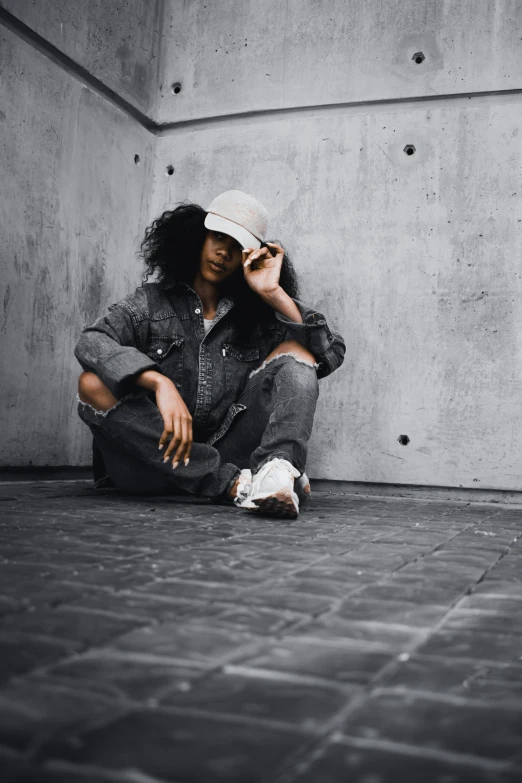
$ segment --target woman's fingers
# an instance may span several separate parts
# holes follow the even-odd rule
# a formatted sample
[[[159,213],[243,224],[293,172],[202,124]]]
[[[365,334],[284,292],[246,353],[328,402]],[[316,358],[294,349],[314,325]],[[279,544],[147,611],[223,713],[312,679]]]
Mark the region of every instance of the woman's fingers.
[[[255,269],[259,261],[272,260],[274,257],[268,247],[263,247],[256,250],[244,250],[243,265],[245,271],[249,271]]]
[[[188,465],[192,443],[192,426],[190,421],[186,419],[182,419],[180,423],[181,425],[181,440],[173,459],[173,468],[175,468],[179,465]]]
[[[285,252],[283,247],[278,243],[270,242],[266,242],[266,244],[269,248],[273,248],[277,251],[278,255],[280,253],[284,255]]]
[[[254,251],[251,249],[244,249],[243,252],[243,267],[246,271],[251,266],[254,260]]]
[[[179,419],[174,416],[172,420],[171,431],[171,439],[164,456],[164,462],[168,461],[171,457],[174,450],[179,444],[181,437],[181,428],[179,423]]]
[[[162,450],[167,442],[170,438],[172,434],[169,434],[169,430],[165,427],[159,441],[159,450]]]
[[[185,423],[185,429],[183,430],[186,444],[183,460],[184,466],[188,465],[193,441],[192,424],[192,420],[187,420]]]
[[[190,416],[177,415],[173,417],[171,425],[164,430],[162,440],[166,432],[166,439],[170,437],[170,442],[165,452],[164,461],[172,461],[172,466],[175,470],[180,464],[187,465],[189,461],[192,445],[192,420]]]

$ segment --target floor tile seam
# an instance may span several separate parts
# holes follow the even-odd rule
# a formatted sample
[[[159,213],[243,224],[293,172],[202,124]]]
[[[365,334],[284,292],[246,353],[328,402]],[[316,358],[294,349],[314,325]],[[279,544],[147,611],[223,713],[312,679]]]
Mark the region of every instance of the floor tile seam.
[[[145,595],[160,597],[160,593],[149,592],[147,589],[154,585],[168,584],[173,583],[180,583],[184,585],[193,585],[197,587],[208,587],[210,591],[213,588],[229,588],[231,593],[230,598],[231,601],[235,599],[240,595],[253,592],[266,586],[271,586],[275,581],[273,577],[268,576],[260,582],[254,582],[253,584],[221,581],[222,582],[214,582],[205,580],[189,579],[181,579],[181,574],[176,577],[161,577],[145,583],[135,589]],[[219,600],[227,600],[222,598],[214,598],[210,595],[204,598],[196,599],[185,598],[182,600],[193,601],[201,601],[212,604]]]
[[[334,616],[343,602],[356,596],[370,585],[379,584],[373,582],[371,583],[367,583],[358,586],[348,593],[342,598],[337,599],[336,604],[328,607],[323,611],[311,616],[309,620],[304,626],[305,630],[309,624],[319,620],[327,620],[330,616]]]
[[[18,687],[31,686],[37,692],[60,694],[75,696],[84,700],[87,704],[93,703],[127,710],[134,707],[143,705],[141,701],[134,700],[122,692],[116,690],[112,693],[109,682],[88,679],[88,685],[83,685],[84,680],[63,677],[46,679],[35,678],[32,672],[30,677],[24,678],[13,678],[9,683],[9,689]],[[109,693],[90,690],[89,687],[94,683],[99,683],[106,687]],[[0,699],[6,699],[5,688],[0,688]],[[16,706],[16,699],[11,702]]]
[[[10,676],[0,687],[0,695],[4,688],[28,683],[34,679],[35,683],[39,678],[52,677],[53,671],[58,665],[63,666],[85,660],[98,659],[105,657],[111,660],[117,660],[155,665],[178,666],[183,666],[188,669],[192,669],[196,672],[205,672],[210,666],[204,663],[177,659],[172,657],[138,653],[128,653],[117,651],[118,655],[96,655],[106,651],[110,653],[114,648],[83,646],[60,659],[50,662],[43,663],[24,673]]]
[[[407,566],[421,561],[438,551],[442,551],[443,547],[455,539],[463,532],[464,532],[474,525],[471,523],[465,527],[463,531],[460,531],[454,535],[447,539],[441,544],[436,545],[424,553],[423,553],[404,564],[394,571],[395,574],[400,571]]]
[[[225,721],[231,724],[248,725],[254,728],[261,728],[272,729],[292,734],[300,734],[304,736],[317,737],[318,731],[277,720],[260,718],[238,713],[216,712],[191,707],[160,704],[150,707],[138,703],[138,709],[129,712],[146,712],[152,715],[167,715],[208,719],[216,723]]]
[[[85,570],[94,568],[99,565],[110,565],[128,562],[131,558],[104,557],[99,559],[95,559],[91,562],[82,562],[75,565],[68,565],[56,561],[40,560],[18,559],[14,558],[8,559],[8,563],[13,566],[32,566],[46,568],[61,569],[70,573],[76,569],[80,569]],[[81,553],[66,553],[72,555]]]
[[[486,600],[493,599],[497,599],[512,600],[517,602],[522,603],[522,591],[520,595],[515,594],[488,592],[471,592],[468,597],[475,596],[482,596]]]
[[[281,611],[286,617],[287,614],[296,615],[300,617],[308,616],[304,613],[293,610],[278,610],[269,606],[261,606],[245,604],[238,604],[232,595],[231,600],[221,597],[214,600],[209,599],[183,598],[170,598],[163,595],[144,592],[120,591],[119,595],[124,593],[127,597],[136,597],[140,598],[149,596],[159,602],[163,603],[167,606],[200,609],[204,609],[208,604],[224,611],[232,609],[241,609],[249,607],[259,609],[267,610],[281,614]],[[218,616],[211,619],[217,619]]]
[[[317,618],[313,615],[309,615],[305,616],[299,621],[294,624],[282,629],[279,633],[276,641],[283,641],[288,638],[292,638],[292,635],[306,627]]]
[[[43,634],[27,633],[22,631],[10,630],[5,630],[0,628],[0,642],[19,642],[30,641],[39,642],[43,644],[49,644],[50,647],[55,647],[63,650],[68,648],[77,647],[83,647],[87,645],[70,639],[53,637],[47,636]]]
[[[212,662],[202,660],[184,659],[174,656],[121,650],[111,646],[104,647],[91,647],[68,658],[42,667],[43,674],[52,673],[52,669],[58,665],[62,666],[88,660],[106,660],[110,662],[117,661],[149,665],[181,667],[203,673],[211,668],[217,668],[223,665],[222,662],[216,663],[212,667]]]
[[[369,695],[371,696],[374,690],[379,687],[379,683],[386,677],[397,669],[405,660],[409,660],[428,640],[431,636],[439,631],[445,616],[444,616],[434,623],[432,627],[419,634],[420,638],[414,639],[405,645],[403,650],[394,658],[389,661],[372,677],[368,683]]]
[[[101,783],[105,783],[105,781],[112,783],[186,783],[186,781],[169,777],[169,779],[153,777],[149,774],[137,769],[125,770],[113,770],[95,765],[82,763],[76,764],[59,759],[49,759],[44,761],[41,768],[45,771],[61,773],[63,772],[73,774],[78,773],[92,773],[96,780],[100,780]]]
[[[450,662],[462,662],[468,664],[472,664],[500,671],[512,668],[520,668],[522,677],[522,662],[507,663],[496,660],[468,657],[463,656],[459,657],[451,656]],[[415,653],[415,659],[429,663],[445,665],[448,663],[448,656],[425,653]]]
[[[453,607],[452,611],[453,613],[457,611],[463,614],[471,617],[475,616],[479,617],[482,616],[486,618],[491,617],[501,617],[505,615],[498,609],[491,609],[484,607],[471,607],[458,605]],[[514,630],[509,632],[513,634],[522,633],[522,627],[520,631]],[[459,600],[464,601],[468,599],[470,595],[466,595]],[[516,616],[515,613],[507,613]],[[522,603],[522,596],[519,602]]]
[[[337,618],[346,623],[347,629],[352,628],[361,630],[376,631],[387,630],[392,631],[403,632],[407,634],[419,635],[423,635],[430,632],[432,627],[423,625],[414,625],[402,623],[388,623],[380,621],[370,620],[361,620],[343,617],[336,614]],[[322,617],[318,619],[326,619]]]
[[[354,692],[361,692],[364,686],[361,682],[343,681],[290,672],[276,669],[267,669],[263,667],[252,666],[237,664],[227,664],[222,670],[224,674],[242,676],[257,679],[299,685],[324,688],[337,692],[341,692],[350,695]]]
[[[266,646],[267,642],[266,638],[249,634],[252,638],[241,645],[236,649],[230,651],[219,656],[196,662],[189,658],[184,658],[180,656],[176,656],[169,658],[165,656],[165,660],[171,660],[175,663],[190,667],[199,665],[206,670],[213,669],[221,669],[228,664],[234,662],[237,658],[241,659],[247,656],[251,657],[257,653],[260,647]],[[205,631],[208,626],[201,626]],[[243,631],[244,636],[249,633]],[[229,631],[232,629],[224,629]],[[185,626],[191,624],[187,623]]]
[[[290,577],[294,577],[302,571],[319,564],[324,560],[327,560],[331,555],[319,555],[318,558],[306,564],[302,563],[293,570],[288,572],[282,579],[286,579]]]
[[[149,710],[155,713],[185,712],[199,715],[241,720],[245,717],[247,722],[272,728],[281,728],[301,730],[315,734],[314,729],[305,729],[290,722],[241,715],[234,713],[211,711],[190,707],[164,704],[160,701],[177,689],[170,685],[160,688],[151,696],[141,700],[129,696],[105,679],[88,678],[87,682],[79,679],[58,674],[59,679],[41,681],[29,679],[21,684],[33,685],[45,691],[76,695],[90,701],[122,709],[124,714],[139,711]],[[244,676],[254,679],[269,679],[299,685],[308,685],[326,687],[337,693],[341,692],[349,697],[356,691],[361,691],[361,686],[354,683],[342,684],[318,678],[283,677],[271,677],[271,671],[251,669],[247,667],[232,667],[218,665],[211,669],[201,670],[194,668],[194,673],[200,672],[201,676],[196,679],[198,684],[208,680],[219,673]],[[107,693],[88,689],[98,684],[107,689]],[[258,677],[259,672],[266,676]],[[0,689],[0,697],[3,695]]]
[[[408,659],[418,651],[428,640],[431,636],[441,631],[443,624],[453,609],[468,594],[469,586],[465,592],[461,593],[457,599],[449,606],[447,612],[433,624],[431,628],[426,630],[419,640],[413,640],[410,645],[406,645],[407,649],[405,649],[401,655],[407,655]],[[370,688],[378,687],[379,682],[385,677],[397,668],[404,659],[398,656],[396,660],[389,661],[372,679],[369,684]]]
[[[158,622],[154,620],[147,620],[140,616],[128,613],[118,612],[111,612],[106,610],[96,609],[92,609],[74,604],[57,602],[59,603],[43,604],[39,608],[32,611],[30,606],[26,607],[20,611],[11,612],[3,616],[0,621],[0,632],[7,629],[1,626],[3,619],[9,617],[23,617],[35,615],[36,617],[41,611],[48,612],[57,616],[65,614],[81,614],[96,617],[118,620],[123,620],[145,625],[154,625]],[[7,631],[11,630],[16,633],[26,633],[23,629],[12,628]],[[64,637],[58,636],[58,639],[68,639],[71,637]]]
[[[405,685],[396,685],[390,686],[382,685],[373,689],[372,693],[372,697],[378,698],[381,696],[403,696],[423,699],[430,702],[450,705],[455,706],[472,707],[488,712],[494,708],[500,708],[508,713],[512,712],[518,715],[522,716],[522,698],[509,700],[504,697],[499,702],[492,699],[476,698],[452,694],[447,692],[433,691],[412,687]]]
[[[319,738],[313,746],[304,749],[294,758],[291,766],[287,765],[278,773],[272,783],[292,783],[300,778],[302,774],[309,770],[315,761],[321,758],[325,749],[328,745],[328,739],[329,735],[327,734]]]
[[[390,655],[397,655],[396,651],[391,651],[389,644],[370,640],[342,637],[332,637],[327,639],[323,639],[316,637],[298,636],[294,636],[292,632],[286,635],[282,635],[279,639],[272,638],[271,641],[277,643],[290,641],[301,645],[305,642],[308,647],[312,646],[321,647],[334,647],[341,650],[347,648],[352,650],[372,653],[377,652],[386,653]]]
[[[73,588],[81,588],[103,595],[115,596],[123,592],[124,588],[113,587],[113,586],[103,584],[103,585],[75,580],[64,579],[60,580],[56,580],[62,585]]]
[[[201,676],[196,677],[195,681],[198,685],[212,679],[215,676],[224,672],[225,665],[219,664],[214,666],[199,670],[194,669],[194,672],[199,671]],[[159,703],[174,690],[173,686],[170,684],[159,688],[152,698],[148,700],[150,705],[153,701],[156,706]],[[189,688],[186,690],[193,690],[189,680]]]
[[[152,618],[146,618],[142,616],[128,612],[114,612],[109,610],[95,609],[74,604],[64,603],[52,608],[52,611],[58,613],[62,612],[74,614],[82,614],[94,617],[100,616],[108,619],[123,620],[131,622],[135,622],[140,625],[147,626],[154,626],[166,621]]]
[[[315,565],[327,556],[322,556],[318,559],[306,564],[302,564],[294,570],[289,572],[283,576],[274,577],[273,575],[267,574],[266,578],[259,582],[255,582],[252,584],[240,584],[236,587],[237,592],[245,593],[252,592],[267,585],[271,586],[275,584],[283,583],[286,579],[294,577],[299,572]],[[193,584],[212,587],[233,587],[234,583],[222,581],[214,582],[206,580],[188,579],[181,579],[181,574],[176,577],[162,577],[143,584],[143,588],[147,587],[152,584],[170,582],[174,581],[186,584]]]
[[[485,756],[478,756],[473,754],[462,753],[420,745],[413,745],[382,739],[359,738],[340,732],[333,740],[336,744],[345,745],[356,748],[372,750],[379,750],[417,758],[465,766],[471,766],[494,772],[510,771],[517,769],[511,761],[501,761]]]
[[[305,749],[301,755],[301,760],[298,764],[299,770],[298,774],[305,770],[310,768],[316,758],[320,758],[327,746],[331,743],[332,739],[339,733],[340,728],[350,715],[355,712],[368,701],[368,693],[364,690],[352,700],[344,709],[339,711],[329,722],[322,733],[313,749]],[[291,783],[295,778],[296,770],[288,770],[288,773],[278,776],[275,783]]]
[[[90,660],[104,660],[90,655],[88,650],[86,655],[81,654],[32,671],[21,677],[14,677],[7,681],[9,687],[29,684],[50,690],[61,690],[68,693],[86,696],[82,678],[75,678],[53,671],[57,665],[62,666]],[[211,668],[203,664],[167,657],[150,655],[136,656],[129,656],[107,656],[107,662],[136,663],[154,666],[161,666],[188,669],[192,674],[204,676]],[[88,694],[92,700],[109,704],[115,704],[114,700],[102,693],[93,693],[91,690]],[[123,698],[119,700],[116,706],[126,706],[136,704],[143,706],[146,702],[141,702],[123,694]],[[100,679],[96,680],[91,678],[90,682],[98,683],[106,688],[107,681]],[[217,671],[221,666],[214,665],[213,670]]]
[[[148,548],[142,548],[134,547],[135,551],[122,558],[111,557],[111,559],[120,560],[147,556],[151,557],[159,551]],[[64,548],[60,549],[55,553],[68,554],[83,554],[87,553],[96,556],[98,552],[89,547],[85,547],[77,550],[68,550]],[[100,547],[101,555],[110,550],[121,550],[129,545],[114,546],[101,544]],[[28,541],[19,544],[27,549],[31,555],[33,547],[28,546]],[[38,545],[34,544],[34,551],[42,552],[42,544],[38,541]],[[37,561],[45,565],[48,561],[49,557],[47,560],[43,560]],[[24,557],[20,562],[29,562]],[[82,547],[82,542],[79,542],[79,546]],[[53,553],[49,553],[51,557]],[[15,558],[11,558],[13,561]]]
[[[299,628],[303,622],[307,622],[308,618],[305,614],[291,618],[285,618],[286,622],[278,629],[268,629],[264,638],[276,641],[280,641],[288,634]],[[235,632],[240,633],[249,632],[247,626],[239,621],[237,622],[225,618],[218,614],[215,618],[223,629],[227,629],[231,632]],[[230,606],[228,606],[225,611],[230,610]],[[264,609],[266,607],[258,607]]]
[[[38,757],[45,747],[52,743],[55,737],[59,736],[64,727],[50,724],[44,729],[38,730],[33,734],[23,752],[23,759],[26,764],[30,764],[35,761],[38,763]],[[87,718],[86,723],[88,727],[106,726],[113,722],[122,718],[129,714],[129,710],[122,705],[113,705],[117,713],[110,716],[98,716],[91,720]],[[73,735],[77,736],[78,732]]]
[[[477,585],[482,583],[485,579],[488,573],[490,573],[494,568],[505,556],[505,554],[501,554],[492,565],[485,569],[479,579],[475,581],[473,585],[470,585],[468,589],[465,594],[461,596],[457,602],[450,608],[446,616],[446,617],[450,617],[451,613],[455,610],[460,609],[459,604],[472,594],[472,589]]]

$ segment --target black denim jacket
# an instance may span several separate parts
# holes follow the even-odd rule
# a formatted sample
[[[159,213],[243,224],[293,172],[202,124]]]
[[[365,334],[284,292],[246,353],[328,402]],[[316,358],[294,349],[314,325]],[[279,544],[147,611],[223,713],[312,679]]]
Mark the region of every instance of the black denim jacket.
[[[181,283],[166,289],[157,283],[147,283],[109,309],[109,313],[84,330],[76,347],[75,354],[83,369],[95,372],[117,398],[136,389],[132,378],[145,370],[153,369],[162,373],[174,382],[193,418],[195,440],[207,440],[213,433],[220,436],[229,426],[236,412],[235,403],[251,372],[259,366],[272,350],[284,340],[295,339],[313,353],[318,363],[317,373],[319,378],[329,375],[343,363],[345,349],[344,339],[329,329],[324,316],[296,300],[304,323],[295,323],[277,312],[268,324],[253,325],[247,336],[240,332],[236,323],[233,300],[226,298],[221,299],[211,330],[205,336],[202,302],[190,286]]]

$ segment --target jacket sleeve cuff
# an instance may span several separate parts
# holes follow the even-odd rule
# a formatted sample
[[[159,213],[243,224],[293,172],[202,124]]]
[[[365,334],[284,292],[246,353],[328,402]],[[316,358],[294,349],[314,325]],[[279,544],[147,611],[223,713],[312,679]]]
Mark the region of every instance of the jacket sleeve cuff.
[[[316,357],[320,356],[326,352],[332,343],[333,337],[329,329],[325,318],[322,314],[298,301],[293,299],[300,311],[303,321],[302,323],[296,323],[280,313],[276,313],[276,317],[285,327],[288,337],[297,341],[307,348]]]
[[[130,379],[147,370],[155,370],[160,371],[158,365],[146,355],[133,347],[119,346],[113,352],[98,359],[95,372],[112,393],[118,398],[129,391],[131,386]]]

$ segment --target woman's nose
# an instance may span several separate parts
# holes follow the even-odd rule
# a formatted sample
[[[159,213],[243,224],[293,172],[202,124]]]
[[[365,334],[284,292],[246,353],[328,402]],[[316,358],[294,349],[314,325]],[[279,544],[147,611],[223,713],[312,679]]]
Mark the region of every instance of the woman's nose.
[[[231,251],[231,242],[229,241],[225,241],[221,246],[218,252],[223,257],[227,259],[230,257]]]

